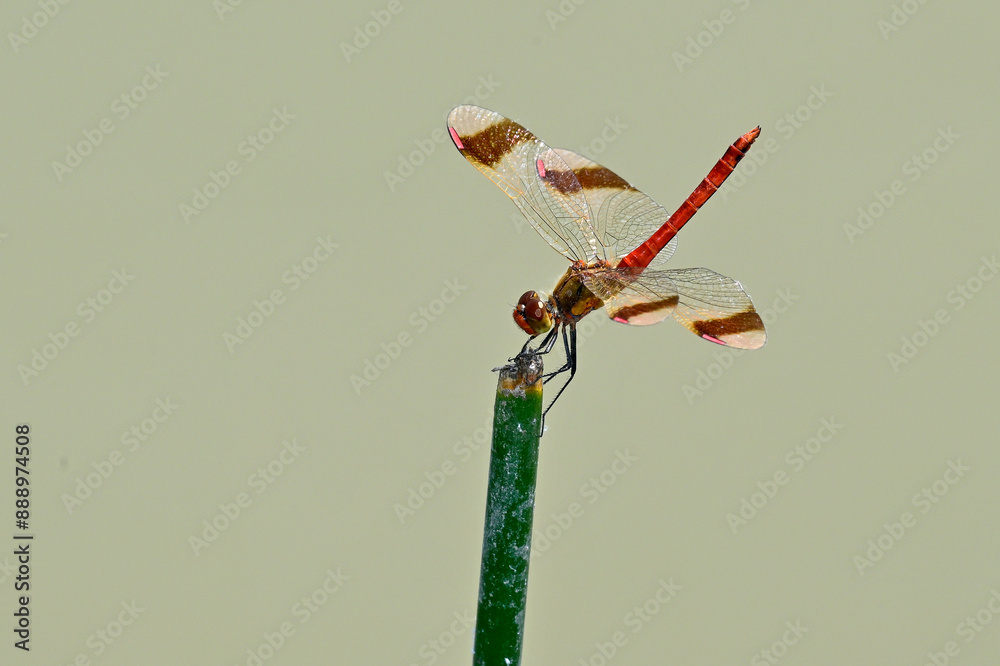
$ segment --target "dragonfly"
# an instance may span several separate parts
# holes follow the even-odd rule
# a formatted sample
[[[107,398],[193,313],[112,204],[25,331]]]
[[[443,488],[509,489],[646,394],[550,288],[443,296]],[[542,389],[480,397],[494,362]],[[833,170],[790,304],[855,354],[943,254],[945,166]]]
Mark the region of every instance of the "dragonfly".
[[[569,377],[544,412],[548,412],[577,373],[577,323],[586,315],[603,306],[608,316],[619,323],[642,326],[658,323],[671,316],[692,332],[711,343],[742,349],[758,349],[766,343],[765,326],[740,282],[705,268],[661,269],[677,248],[677,233],[724,182],[760,134],[760,126],[739,137],[673,215],[645,194],[606,167],[570,150],[551,148],[518,123],[494,111],[466,104],[452,110],[446,122],[453,144],[468,161],[506,193],[537,232],[572,264],[548,296],[531,290],[521,296],[513,312],[514,321],[529,337],[520,353],[545,354],[552,350],[558,338],[562,339],[566,360],[562,367],[545,375],[545,382],[568,370]],[[535,349],[529,345],[542,335]]]

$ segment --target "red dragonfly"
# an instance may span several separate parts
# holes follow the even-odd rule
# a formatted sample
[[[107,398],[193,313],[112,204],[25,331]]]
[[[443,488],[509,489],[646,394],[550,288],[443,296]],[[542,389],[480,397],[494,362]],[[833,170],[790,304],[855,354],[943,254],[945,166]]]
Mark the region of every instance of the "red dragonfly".
[[[675,235],[724,182],[761,132],[759,127],[739,137],[673,215],[612,171],[572,151],[550,148],[521,125],[495,112],[469,105],[456,107],[447,118],[449,133],[460,153],[507,194],[540,235],[572,263],[547,298],[532,290],[522,295],[514,311],[514,320],[530,337],[521,352],[548,353],[561,332],[567,360],[561,368],[546,375],[547,379],[568,370],[571,375],[547,409],[546,413],[572,379],[577,368],[576,325],[581,318],[603,305],[609,317],[624,324],[643,325],[658,323],[670,315],[695,334],[716,344],[752,350],[763,346],[766,338],[763,322],[739,282],[704,268],[660,269],[676,250]],[[546,335],[533,351],[528,345],[542,333]]]

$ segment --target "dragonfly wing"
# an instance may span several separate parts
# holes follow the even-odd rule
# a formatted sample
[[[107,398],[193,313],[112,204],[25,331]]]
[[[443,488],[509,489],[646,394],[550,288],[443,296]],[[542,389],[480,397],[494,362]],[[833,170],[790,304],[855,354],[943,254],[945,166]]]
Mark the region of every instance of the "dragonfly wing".
[[[604,267],[589,270],[585,280],[589,289],[604,301],[608,316],[618,322],[634,325],[646,325],[658,323],[671,314],[687,328],[704,339],[727,346],[746,349],[757,349],[764,345],[766,338],[763,322],[739,282],[704,268],[653,271],[637,269],[633,276],[628,269]]]
[[[592,262],[603,257],[604,253],[591,221],[591,212],[579,182],[571,169],[557,153],[519,124],[497,113],[480,107],[467,105],[456,107],[449,115],[447,123],[452,140],[461,153],[478,169],[506,193],[532,225],[549,244],[572,261]]]
[[[765,345],[766,337],[764,325],[751,300],[738,281],[704,268],[662,270],[676,286],[679,296],[679,302],[673,310],[674,317],[687,328],[701,337],[713,342],[727,346],[745,349],[756,349]],[[641,282],[646,276],[645,272],[638,277]]]
[[[591,211],[592,221],[598,238],[606,249],[604,260],[615,265],[645,240],[668,219],[670,213],[648,196],[609,169],[581,155],[565,149],[554,149],[573,171],[582,188]],[[651,262],[649,266],[656,266],[664,263],[672,256],[678,243],[675,236]]]
[[[658,323],[670,315],[679,302],[679,294],[676,286],[667,271],[634,271],[605,266],[588,269],[584,281],[588,288],[604,301],[606,311],[609,317],[618,322],[634,325],[649,325]]]

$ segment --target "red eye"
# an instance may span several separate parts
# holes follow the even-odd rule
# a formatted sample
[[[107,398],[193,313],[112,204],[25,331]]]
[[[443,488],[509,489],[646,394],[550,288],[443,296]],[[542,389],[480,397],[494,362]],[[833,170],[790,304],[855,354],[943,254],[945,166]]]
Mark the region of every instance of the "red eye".
[[[516,324],[529,335],[534,336],[547,332],[552,326],[552,319],[547,305],[535,291],[528,291],[521,296],[515,309],[513,315]]]

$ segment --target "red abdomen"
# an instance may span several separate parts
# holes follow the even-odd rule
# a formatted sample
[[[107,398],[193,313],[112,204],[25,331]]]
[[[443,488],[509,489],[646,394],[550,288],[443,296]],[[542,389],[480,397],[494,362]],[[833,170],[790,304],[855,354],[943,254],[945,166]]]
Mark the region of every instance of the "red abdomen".
[[[645,268],[676,234],[681,228],[714,193],[724,182],[733,171],[760,133],[760,126],[740,137],[731,145],[709,173],[685,201],[651,237],[636,248],[619,262],[618,267],[628,267],[636,269]]]

